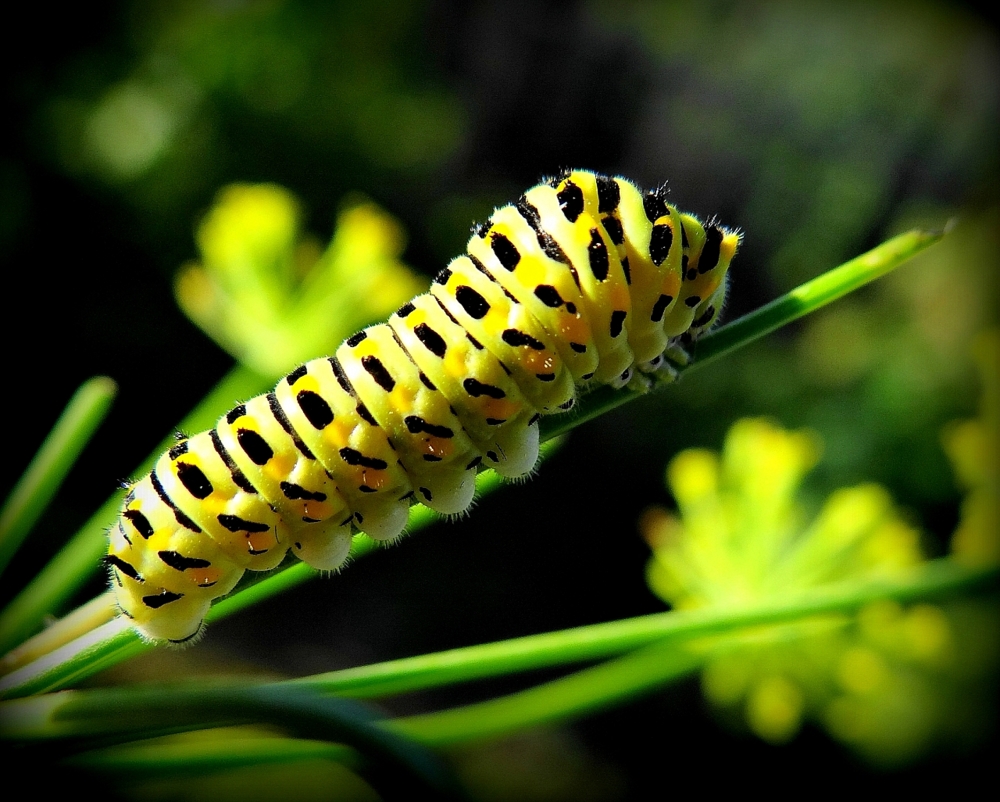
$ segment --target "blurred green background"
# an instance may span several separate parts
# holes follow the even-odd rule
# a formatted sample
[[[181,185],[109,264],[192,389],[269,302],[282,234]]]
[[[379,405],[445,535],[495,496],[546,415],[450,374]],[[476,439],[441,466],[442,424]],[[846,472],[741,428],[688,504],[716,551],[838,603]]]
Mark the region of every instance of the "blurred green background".
[[[115,377],[122,389],[113,413],[13,566],[4,603],[233,363],[230,357],[182,315],[173,298],[173,276],[197,254],[192,232],[222,186],[234,181],[280,183],[301,199],[305,227],[324,243],[344,201],[365,195],[396,217],[407,232],[403,261],[429,277],[463,249],[471,223],[563,166],[619,173],[647,187],[667,181],[678,207],[744,230],[725,317],[730,320],[905,228],[957,220],[954,236],[888,278],[658,394],[581,428],[532,482],[494,495],[462,521],[433,529],[256,610],[214,626],[197,649],[157,654],[117,678],[238,669],[295,675],[662,610],[644,581],[649,549],[637,531],[639,517],[650,504],[671,505],[662,475],[670,456],[691,445],[718,449],[729,426],[742,416],[770,416],[790,428],[813,428],[824,442],[823,458],[804,488],[817,503],[834,488],[870,480],[885,484],[931,555],[944,553],[959,516],[960,493],[940,442],[944,425],[974,415],[981,390],[970,343],[997,320],[999,44],[995,27],[968,4],[936,2],[366,2],[123,2],[61,10],[26,6],[21,47],[4,49],[5,146],[0,157],[0,256],[4,264],[3,367],[8,377],[2,489],[10,488],[77,383],[99,372]],[[615,799],[682,779],[721,789],[739,784],[801,787],[802,779],[914,788],[944,772],[978,772],[995,741],[968,754],[938,754],[893,773],[877,773],[810,726],[786,747],[769,746],[711,717],[694,682],[559,731],[535,732],[463,758],[493,798]],[[402,698],[391,711],[416,712],[514,690],[519,679]]]

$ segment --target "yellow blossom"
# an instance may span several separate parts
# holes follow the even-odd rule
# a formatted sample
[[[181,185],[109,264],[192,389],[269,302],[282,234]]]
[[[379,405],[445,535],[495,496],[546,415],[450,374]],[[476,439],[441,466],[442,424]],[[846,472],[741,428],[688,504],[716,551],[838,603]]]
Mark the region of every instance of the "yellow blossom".
[[[952,549],[957,559],[972,565],[995,565],[1000,561],[1000,458],[997,451],[1000,438],[1000,332],[993,330],[980,336],[975,345],[974,354],[980,371],[983,393],[979,418],[955,422],[946,427],[942,439],[945,450],[952,462],[958,482],[967,493],[962,505],[960,524],[953,537]]]
[[[333,238],[325,250],[314,237],[302,234],[300,204],[288,190],[273,184],[235,184],[222,189],[196,232],[202,261],[185,265],[176,279],[176,295],[183,310],[201,328],[240,361],[267,377],[277,377],[303,361],[332,352],[344,338],[371,321],[383,318],[423,288],[423,283],[399,258],[406,243],[402,229],[395,220],[372,203],[357,197],[346,204],[339,213]]]
[[[807,431],[790,432],[765,419],[739,420],[728,433],[721,456],[701,448],[682,452],[668,465],[667,480],[680,514],[652,508],[644,515],[641,528],[653,551],[647,572],[650,587],[675,608],[722,606],[737,607],[795,595],[829,583],[869,580],[905,572],[924,560],[919,535],[883,487],[870,483],[835,490],[810,517],[799,497],[801,483],[822,452],[817,435]],[[704,646],[711,650],[702,675],[702,687],[711,704],[740,716],[751,731],[773,744],[791,740],[809,718],[877,764],[898,764],[912,759],[946,737],[947,728],[960,726],[969,697],[964,683],[982,678],[992,657],[968,658],[969,637],[983,643],[984,617],[956,616],[939,606],[923,603],[905,607],[889,599],[870,603],[854,615],[828,615],[790,624],[757,627],[734,638],[718,638]],[[966,447],[967,476],[983,477],[981,452]],[[974,491],[985,482],[966,482]],[[968,435],[953,434],[956,443]]]

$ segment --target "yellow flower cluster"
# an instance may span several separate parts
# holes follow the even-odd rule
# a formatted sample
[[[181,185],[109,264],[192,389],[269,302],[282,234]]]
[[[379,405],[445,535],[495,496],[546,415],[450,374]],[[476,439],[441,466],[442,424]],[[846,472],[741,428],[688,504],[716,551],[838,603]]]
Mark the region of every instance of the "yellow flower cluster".
[[[1000,441],[1000,332],[993,330],[980,336],[975,345],[974,352],[983,384],[983,393],[979,418],[953,422],[942,434],[943,445],[953,465],[959,485],[967,492],[962,505],[960,524],[953,537],[952,548],[955,558],[972,565],[995,565],[1000,563],[1000,456],[998,452]]]
[[[186,264],[177,277],[176,294],[183,311],[200,327],[242,363],[273,379],[300,363],[324,353],[332,353],[342,340],[368,323],[384,317],[424,288],[424,282],[398,259],[406,243],[402,228],[392,217],[369,201],[357,199],[341,208],[332,242],[325,249],[313,238],[302,234],[300,205],[288,190],[273,184],[235,184],[222,189],[196,232],[202,262]]]
[[[922,559],[918,533],[898,515],[887,492],[876,484],[867,484],[838,490],[828,498],[816,518],[808,523],[797,497],[803,479],[819,458],[821,447],[816,435],[807,431],[789,432],[763,419],[739,420],[728,433],[722,457],[706,450],[689,450],[677,455],[668,468],[667,479],[682,515],[679,519],[665,513],[645,533],[655,547],[648,578],[654,590],[677,608],[748,604],[846,578],[873,577],[916,564]]]
[[[819,459],[821,448],[817,435],[807,431],[789,432],[762,418],[737,421],[728,434],[721,456],[706,450],[687,450],[672,460],[666,476],[681,514],[655,509],[646,514],[641,527],[654,552],[647,570],[651,589],[676,608],[739,608],[795,596],[831,582],[865,581],[906,571],[924,560],[918,531],[907,523],[885,489],[873,483],[839,489],[827,498],[813,517],[800,499],[802,481]],[[744,722],[755,734],[775,744],[790,740],[809,719],[875,763],[898,764],[919,756],[948,733],[970,729],[975,712],[968,684],[980,681],[993,659],[986,648],[969,657],[967,644],[981,642],[992,621],[990,611],[919,604],[906,607],[885,599],[868,604],[855,615],[824,615],[791,624],[765,626],[701,644],[710,651],[701,680],[706,698],[733,722]]]

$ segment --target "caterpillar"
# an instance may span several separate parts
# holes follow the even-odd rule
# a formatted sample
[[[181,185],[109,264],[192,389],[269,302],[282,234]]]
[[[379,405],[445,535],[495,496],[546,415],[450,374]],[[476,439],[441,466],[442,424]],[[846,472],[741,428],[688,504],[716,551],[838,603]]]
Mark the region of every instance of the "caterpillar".
[[[539,416],[566,412],[586,386],[642,383],[644,375],[669,368],[668,357],[714,324],[725,298],[728,269],[741,235],[712,221],[705,225],[667,203],[664,187],[644,192],[627,180],[575,169],[539,184],[474,228],[466,250],[434,278],[429,291],[410,300],[388,319],[348,337],[332,356],[315,359],[293,370],[270,392],[235,406],[210,431],[184,437],[159,457],[150,473],[128,486],[120,516],[111,529],[106,563],[119,610],[147,640],[182,642],[197,637],[212,601],[230,592],[245,572],[276,568],[289,550],[316,569],[335,570],[346,560],[356,531],[386,542],[402,534],[411,504],[418,501],[443,514],[461,513],[472,503],[476,472],[489,467],[512,479],[530,473],[539,455]]]

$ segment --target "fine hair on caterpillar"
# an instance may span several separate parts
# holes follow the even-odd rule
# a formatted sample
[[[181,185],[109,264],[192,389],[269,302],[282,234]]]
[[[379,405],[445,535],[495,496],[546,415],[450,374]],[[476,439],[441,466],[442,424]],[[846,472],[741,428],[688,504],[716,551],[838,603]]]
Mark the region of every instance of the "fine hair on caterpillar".
[[[474,228],[466,251],[436,275],[429,290],[403,305],[389,320],[351,335],[332,356],[315,359],[291,371],[272,391],[235,406],[211,430],[180,439],[157,460],[151,472],[129,486],[118,521],[110,530],[106,561],[119,609],[147,639],[183,642],[197,637],[212,601],[230,592],[245,572],[276,568],[289,550],[317,570],[336,570],[347,558],[356,531],[385,542],[400,536],[412,503],[419,502],[445,515],[462,514],[472,504],[477,472],[488,467],[511,479],[528,476],[538,459],[540,416],[569,411],[583,387],[649,385],[647,374],[670,370],[669,362],[686,358],[682,347],[715,324],[725,298],[728,268],[741,236],[711,220],[707,225],[670,205],[662,188],[644,192],[627,180],[574,169],[536,186]]]

